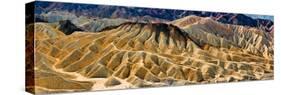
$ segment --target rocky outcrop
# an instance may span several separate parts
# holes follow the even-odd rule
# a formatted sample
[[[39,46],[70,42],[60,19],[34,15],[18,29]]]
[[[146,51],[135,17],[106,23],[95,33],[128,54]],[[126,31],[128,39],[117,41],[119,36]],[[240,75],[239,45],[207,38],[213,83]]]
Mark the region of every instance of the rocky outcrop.
[[[105,83],[104,85],[108,87],[109,86],[113,86],[120,85],[122,83],[120,82],[116,79],[117,78],[112,77],[108,78],[108,79]]]

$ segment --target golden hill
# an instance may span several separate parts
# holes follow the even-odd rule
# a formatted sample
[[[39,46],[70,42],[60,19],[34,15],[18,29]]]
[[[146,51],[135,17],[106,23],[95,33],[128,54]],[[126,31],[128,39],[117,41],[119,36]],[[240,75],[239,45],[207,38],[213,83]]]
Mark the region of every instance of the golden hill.
[[[104,29],[97,33],[89,32],[75,32],[70,35],[65,35],[60,31],[52,27],[47,23],[35,23],[35,76],[35,91],[40,93],[46,91],[50,92],[71,91],[97,90],[114,89],[131,88],[165,86],[225,82],[250,80],[273,79],[273,46],[271,42],[272,38],[260,31],[254,29],[244,28],[241,26],[235,26],[225,25],[203,18],[189,17],[192,18],[186,27],[178,21],[170,24],[156,23],[131,23],[133,22],[124,23],[118,26],[110,27]],[[181,29],[177,27],[185,27]]]

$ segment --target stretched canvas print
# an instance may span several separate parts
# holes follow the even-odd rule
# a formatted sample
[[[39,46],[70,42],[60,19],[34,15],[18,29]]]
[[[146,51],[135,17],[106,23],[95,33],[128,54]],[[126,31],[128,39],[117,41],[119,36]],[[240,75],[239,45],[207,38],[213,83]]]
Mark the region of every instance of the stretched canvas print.
[[[33,93],[48,93],[86,91],[138,88],[175,86],[200,84],[221,83],[260,80],[272,80],[274,77],[274,63],[273,59],[274,53],[274,24],[273,16],[250,14],[198,11],[135,7],[71,3],[39,1],[35,1],[30,3],[26,4],[26,91]]]

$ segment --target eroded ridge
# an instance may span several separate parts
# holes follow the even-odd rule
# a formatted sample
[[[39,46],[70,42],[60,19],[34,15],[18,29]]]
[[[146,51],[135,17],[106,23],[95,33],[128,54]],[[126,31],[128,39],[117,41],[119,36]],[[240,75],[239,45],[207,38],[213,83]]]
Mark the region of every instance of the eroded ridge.
[[[192,16],[192,21],[182,28],[175,23],[166,24],[162,23],[144,23],[128,22],[115,26],[102,29],[100,32],[81,32],[77,31],[67,36],[61,31],[53,27],[46,23],[35,23],[35,77],[36,92],[42,92],[46,91],[50,92],[71,91],[97,90],[114,89],[131,88],[164,86],[209,83],[226,82],[252,80],[273,79],[273,45],[271,36],[255,29],[244,28],[241,26],[232,26],[219,23],[204,18],[196,19]]]

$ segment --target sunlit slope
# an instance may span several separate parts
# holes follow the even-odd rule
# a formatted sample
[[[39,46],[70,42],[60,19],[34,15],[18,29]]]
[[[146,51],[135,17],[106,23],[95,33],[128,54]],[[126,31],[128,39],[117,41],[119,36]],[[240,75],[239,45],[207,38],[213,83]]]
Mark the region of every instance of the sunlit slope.
[[[269,59],[273,59],[273,37],[271,33],[267,32],[254,28],[243,26],[224,24],[211,20],[213,19],[191,16],[193,17],[186,17],[172,22],[172,24],[178,26],[188,33],[193,40],[197,43],[202,46],[207,45],[211,45],[215,47],[232,48],[239,48],[243,50],[243,52],[246,52]],[[189,21],[193,21],[193,23],[188,23],[186,22],[191,22]]]

